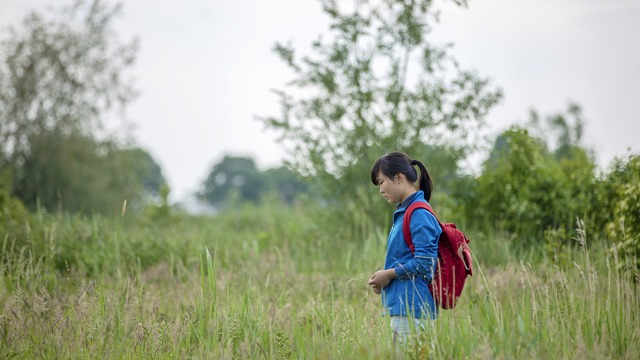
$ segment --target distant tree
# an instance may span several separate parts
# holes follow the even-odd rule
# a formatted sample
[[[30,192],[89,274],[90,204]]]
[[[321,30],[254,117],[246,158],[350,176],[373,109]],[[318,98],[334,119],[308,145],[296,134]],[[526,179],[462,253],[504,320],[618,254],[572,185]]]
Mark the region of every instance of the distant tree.
[[[546,116],[543,124],[541,117],[536,110],[532,109],[527,127],[532,130],[532,134],[544,140],[546,145],[554,154],[558,159],[571,156],[572,148],[581,147],[582,138],[584,133],[585,123],[580,105],[574,102],[569,102],[565,113],[560,112]]]
[[[301,179],[298,175],[286,167],[282,165],[281,167],[269,169],[261,173],[261,176],[264,180],[266,191],[277,196],[282,203],[292,204],[298,195],[305,193],[305,194],[309,194],[311,191],[309,184]]]
[[[198,195],[204,198],[209,203],[219,208],[231,207],[236,205],[240,202],[258,203],[266,199],[272,200],[274,196],[280,204],[292,204],[296,197],[302,193],[310,194],[309,184],[301,178],[294,172],[283,166],[262,171],[258,170],[253,157],[240,157],[225,155],[222,160],[213,166]]]
[[[331,33],[312,42],[311,55],[299,57],[291,45],[277,43],[273,50],[295,75],[286,90],[278,90],[282,112],[279,116],[261,118],[266,125],[279,133],[282,142],[290,151],[289,162],[294,170],[318,180],[327,200],[343,201],[357,197],[363,211],[369,211],[375,191],[362,191],[365,186],[371,187],[368,172],[374,160],[385,152],[402,150],[419,159],[434,159],[442,154],[455,160],[447,166],[457,168],[456,163],[478,144],[478,129],[484,124],[486,113],[503,97],[500,90],[491,88],[489,81],[478,76],[474,71],[462,70],[449,53],[450,46],[439,47],[428,41],[428,36],[437,17],[431,0],[405,1],[356,1],[351,9],[345,10],[346,4],[333,0],[321,0],[322,11],[329,17]],[[467,1],[454,1],[457,5],[466,6]],[[438,151],[426,153],[426,149]]]
[[[260,198],[263,185],[259,176],[259,172],[253,159],[249,157],[238,157],[226,155],[219,163],[215,164],[203,184],[203,188],[200,194],[211,204],[220,207],[230,200],[241,201],[257,202]]]
[[[125,177],[136,178],[130,174],[119,177],[115,175],[120,171],[140,171],[134,167],[119,169],[126,166],[110,160],[120,150],[114,141],[109,140],[102,123],[106,116],[123,115],[127,104],[137,95],[127,76],[127,69],[133,64],[138,46],[135,40],[128,43],[120,42],[114,31],[114,20],[120,12],[120,5],[110,6],[99,0],[79,1],[52,16],[33,12],[27,16],[19,28],[9,28],[0,48],[0,151],[4,160],[0,165],[12,173],[14,192],[32,209],[38,201],[44,208],[57,208],[58,204],[68,209],[104,211],[110,201],[119,203],[138,187],[131,184],[126,190],[120,187],[126,185]]]
[[[161,196],[161,188],[166,185],[166,181],[162,173],[161,167],[149,153],[142,148],[130,148],[118,149],[112,152],[109,156],[123,177],[128,176],[131,182],[141,187],[145,194],[154,197]]]

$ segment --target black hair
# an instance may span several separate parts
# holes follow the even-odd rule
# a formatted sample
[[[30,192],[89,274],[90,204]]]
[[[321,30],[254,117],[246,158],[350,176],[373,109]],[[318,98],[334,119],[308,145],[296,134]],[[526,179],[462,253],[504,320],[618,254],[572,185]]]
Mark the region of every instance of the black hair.
[[[392,152],[382,156],[375,161],[371,170],[371,180],[374,185],[378,186],[378,175],[380,172],[388,178],[392,178],[399,174],[404,174],[408,181],[415,183],[418,179],[418,174],[414,166],[418,166],[421,175],[419,179],[419,183],[420,189],[424,192],[426,201],[430,201],[433,185],[432,180],[424,164],[417,160],[413,160],[407,155],[401,152]]]

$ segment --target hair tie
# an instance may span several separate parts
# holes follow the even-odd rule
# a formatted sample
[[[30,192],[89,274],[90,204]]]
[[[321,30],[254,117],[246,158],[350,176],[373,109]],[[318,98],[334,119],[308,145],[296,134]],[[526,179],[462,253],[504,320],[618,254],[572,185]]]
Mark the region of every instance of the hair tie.
[[[411,165],[418,165],[418,161],[416,160],[412,160],[411,163]]]

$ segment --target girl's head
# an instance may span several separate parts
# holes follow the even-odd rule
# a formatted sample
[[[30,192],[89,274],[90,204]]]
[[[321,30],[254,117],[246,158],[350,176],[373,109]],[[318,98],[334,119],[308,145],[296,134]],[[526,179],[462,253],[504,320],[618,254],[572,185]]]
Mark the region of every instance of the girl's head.
[[[405,154],[401,152],[392,152],[382,156],[375,161],[371,170],[371,179],[373,184],[377,186],[382,186],[381,179],[385,177],[392,181],[399,180],[401,173],[409,183],[414,184],[419,180],[419,187],[424,192],[426,201],[430,201],[433,186],[432,181],[424,164],[417,160],[413,160]],[[415,165],[420,169],[420,177],[415,167]]]

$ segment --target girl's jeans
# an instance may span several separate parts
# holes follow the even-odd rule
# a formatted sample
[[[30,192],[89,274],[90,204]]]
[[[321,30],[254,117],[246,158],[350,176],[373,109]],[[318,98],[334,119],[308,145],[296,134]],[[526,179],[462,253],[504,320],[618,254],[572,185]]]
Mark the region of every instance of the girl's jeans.
[[[399,344],[405,343],[411,335],[416,335],[432,326],[433,320],[401,316],[390,316],[390,324],[393,335],[393,339],[394,343]]]

